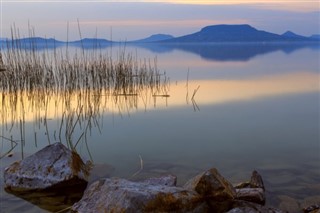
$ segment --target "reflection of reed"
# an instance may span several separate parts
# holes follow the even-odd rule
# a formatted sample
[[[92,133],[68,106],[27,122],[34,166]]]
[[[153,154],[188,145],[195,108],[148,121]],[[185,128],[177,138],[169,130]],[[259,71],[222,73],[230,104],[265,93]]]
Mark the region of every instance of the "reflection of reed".
[[[100,119],[104,112],[112,106],[120,113],[127,112],[131,109],[138,108],[138,100],[143,100],[143,106],[154,97],[163,95],[167,96],[168,86],[168,81],[165,75],[160,73],[156,64],[156,60],[139,60],[131,54],[127,54],[124,50],[119,50],[117,61],[99,49],[90,52],[82,50],[81,54],[65,52],[57,48],[38,51],[36,43],[30,41],[29,48],[23,48],[23,44],[16,39],[12,39],[0,54],[4,69],[0,73],[1,115],[2,123],[9,134],[14,126],[19,125],[21,140],[21,148],[23,149],[25,137],[26,110],[33,115],[35,144],[37,145],[37,129],[44,128],[48,143],[54,140],[64,141],[73,151],[81,140],[87,142],[87,132],[94,128],[100,129]],[[53,131],[50,127],[53,109],[55,113],[53,118],[58,120],[59,127]]]

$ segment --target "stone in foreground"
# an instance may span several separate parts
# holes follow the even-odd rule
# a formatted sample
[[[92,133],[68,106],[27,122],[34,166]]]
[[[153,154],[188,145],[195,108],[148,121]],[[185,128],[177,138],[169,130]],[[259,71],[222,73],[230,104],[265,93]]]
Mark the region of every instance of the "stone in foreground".
[[[10,192],[21,192],[37,190],[42,190],[54,187],[58,187],[59,188],[67,186],[87,184],[88,170],[78,154],[69,150],[61,143],[56,143],[46,147],[34,154],[18,162],[15,162],[5,169],[4,174],[5,189]]]
[[[259,204],[264,205],[265,203],[265,196],[264,192],[262,188],[244,188],[240,189],[236,189],[237,197],[237,199],[242,200],[243,200]]]
[[[255,203],[245,201],[237,200],[232,204],[232,208],[226,212],[229,213],[289,213],[287,212],[279,209],[263,206]]]
[[[236,192],[234,188],[229,181],[228,181],[222,176],[220,174],[215,167],[211,169],[206,171],[198,175],[186,183],[184,187],[188,190],[193,190],[197,192],[201,196],[205,199],[210,208],[210,212],[225,212],[230,209],[230,207],[233,203],[236,196]]]
[[[123,179],[111,178],[97,181],[90,185],[85,192],[83,197],[79,202],[74,204],[70,212],[86,213],[101,212],[132,212],[136,213],[143,212],[195,212],[208,212],[206,204],[196,192],[177,187],[172,187],[164,185],[150,184],[146,182],[133,182]]]
[[[260,174],[256,171],[253,171],[252,174],[250,182],[245,182],[240,184],[235,187],[236,189],[236,198],[240,200],[251,202],[259,204],[264,205],[266,200],[265,195],[265,190],[262,178]]]
[[[218,201],[233,200],[236,196],[236,192],[235,190],[229,181],[228,181],[222,176],[219,173],[216,168],[211,168],[213,169],[208,170],[205,172],[198,175],[186,183],[184,187],[185,188],[189,190],[193,190],[197,192],[201,195],[205,197],[210,198],[216,201]]]

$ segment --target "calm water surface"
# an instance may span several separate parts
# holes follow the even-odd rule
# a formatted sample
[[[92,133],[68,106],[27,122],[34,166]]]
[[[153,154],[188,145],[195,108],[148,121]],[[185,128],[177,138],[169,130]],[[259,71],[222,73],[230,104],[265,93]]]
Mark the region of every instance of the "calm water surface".
[[[238,45],[234,45],[136,46],[126,46],[126,52],[132,52],[142,59],[157,59],[157,66],[170,80],[165,96],[150,97],[146,95],[124,98],[116,102],[105,98],[100,106],[96,122],[88,132],[86,142],[82,138],[77,147],[79,154],[85,159],[90,159],[108,171],[96,171],[92,179],[105,176],[117,176],[135,180],[156,175],[170,173],[177,175],[179,186],[198,173],[215,166],[221,173],[233,183],[249,180],[252,170],[259,170],[264,180],[267,191],[267,203],[272,206],[285,208],[299,204],[299,208],[306,204],[320,202],[320,139],[319,130],[320,108],[319,59],[320,52],[318,46],[264,45]],[[54,96],[47,109],[34,108],[26,99],[23,112],[15,110],[24,114],[25,123],[24,127],[25,144],[19,143],[12,152],[14,156],[1,158],[1,169],[13,162],[31,154],[49,144],[48,135],[51,143],[57,140],[63,110],[54,104]],[[21,199],[8,194],[1,188],[1,212],[41,212],[46,211]],[[20,122],[11,122],[23,116],[18,113],[14,119],[8,112],[13,109],[2,110],[1,136],[20,140]],[[1,156],[12,147],[5,139],[1,139]],[[76,142],[82,130],[79,126],[73,136]],[[140,168],[140,156],[143,161],[143,170],[137,175],[132,177]],[[48,131],[41,120],[46,112]],[[109,47],[103,51],[110,51]]]

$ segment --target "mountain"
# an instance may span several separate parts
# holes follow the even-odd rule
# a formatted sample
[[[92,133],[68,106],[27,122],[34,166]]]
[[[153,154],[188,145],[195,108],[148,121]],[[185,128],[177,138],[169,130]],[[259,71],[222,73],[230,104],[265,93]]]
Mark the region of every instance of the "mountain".
[[[91,38],[83,38],[85,39],[74,41],[68,43],[73,46],[82,47],[86,49],[97,48],[104,47],[108,46],[112,44],[112,41],[106,40],[107,39]]]
[[[291,41],[300,41],[303,39],[299,38],[282,36],[280,35],[264,31],[258,30],[246,24],[241,25],[214,25],[203,28],[198,32],[188,35],[179,37],[172,39],[166,40],[163,42],[178,42],[176,43],[185,42],[268,42]],[[309,40],[307,37],[305,40]]]
[[[309,39],[307,37],[299,35],[291,31],[288,31],[283,34],[281,36],[289,38],[305,39]]]
[[[146,38],[138,40],[133,41],[131,42],[140,43],[156,42],[160,41],[172,39],[175,38],[171,35],[165,34],[155,34],[153,35],[152,35]]]
[[[58,47],[64,45],[64,42],[56,40],[57,39],[52,38],[46,39],[48,38],[34,37],[30,37],[28,38],[12,39],[14,40],[8,39],[2,42],[2,44],[8,47],[17,47],[25,49],[32,49],[37,48],[35,49],[53,48]]]

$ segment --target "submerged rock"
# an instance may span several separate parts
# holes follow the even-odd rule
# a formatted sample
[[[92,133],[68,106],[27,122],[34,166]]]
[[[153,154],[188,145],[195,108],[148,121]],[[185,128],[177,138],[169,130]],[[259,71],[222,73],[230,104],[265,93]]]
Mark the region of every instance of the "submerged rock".
[[[235,186],[236,190],[236,197],[237,199],[255,203],[259,204],[264,205],[266,200],[265,195],[265,190],[262,178],[260,174],[256,171],[253,171],[252,174],[250,182],[245,182]]]
[[[249,202],[243,201],[236,201],[235,203],[234,201],[233,207],[226,213],[288,213],[285,211],[281,211],[283,210],[267,207],[257,204]]]
[[[35,190],[42,190],[54,187],[61,188],[65,186],[80,185],[86,185],[88,177],[88,169],[78,154],[69,150],[61,143],[56,143],[46,147],[34,154],[18,162],[15,162],[5,169],[4,174],[5,189],[12,193],[16,192],[16,193]]]
[[[177,177],[173,175],[167,175],[163,176],[157,177],[147,179],[143,181],[144,183],[152,185],[157,185],[172,186],[176,186],[177,182]]]
[[[301,212],[301,208],[299,203],[298,200],[295,199],[289,196],[285,195],[281,195],[278,197],[280,201],[279,208],[280,208],[291,213],[299,213]]]
[[[104,163],[97,163],[93,164],[92,165],[90,170],[90,174],[88,182],[92,182],[91,183],[98,180],[102,178],[110,178],[114,172],[115,170],[115,169],[112,165]]]
[[[97,181],[90,185],[85,192],[83,198],[78,203],[74,204],[71,210],[73,212],[85,213],[96,212],[175,212],[207,212],[207,206],[196,192],[186,190],[182,188],[156,184],[149,184],[146,182],[132,182],[124,179],[112,178]]]

